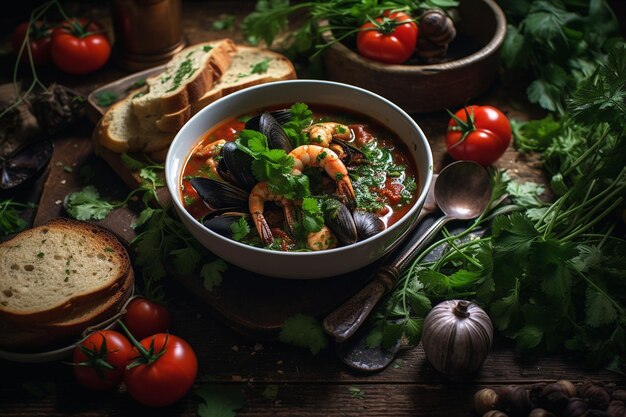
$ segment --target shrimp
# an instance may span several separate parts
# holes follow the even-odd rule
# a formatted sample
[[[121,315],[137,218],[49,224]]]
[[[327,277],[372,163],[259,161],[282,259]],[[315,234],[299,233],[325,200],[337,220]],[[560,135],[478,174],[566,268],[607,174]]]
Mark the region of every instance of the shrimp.
[[[200,148],[196,153],[196,155],[203,158],[207,158],[205,163],[209,168],[212,173],[219,178],[220,177],[217,171],[217,167],[218,163],[216,159],[220,154],[222,148],[226,142],[223,138],[212,142]]]
[[[352,134],[350,128],[346,125],[335,122],[325,122],[314,124],[305,129],[304,132],[309,134],[309,143],[319,145],[326,148],[329,148],[333,138],[343,139],[344,140],[350,140]]]
[[[296,148],[288,154],[294,158],[294,166],[292,173],[300,176],[304,167],[318,167],[324,170],[335,182],[337,186],[338,193],[345,201],[348,208],[352,209],[356,207],[356,197],[346,167],[335,152],[328,148],[316,145],[303,145]]]
[[[267,181],[263,181],[256,184],[251,191],[248,199],[249,209],[255,226],[264,245],[268,246],[272,244],[274,240],[271,230],[264,216],[264,206],[266,201],[273,201],[282,206],[287,224],[291,228],[295,223],[292,202],[281,195],[273,194],[270,190]]]

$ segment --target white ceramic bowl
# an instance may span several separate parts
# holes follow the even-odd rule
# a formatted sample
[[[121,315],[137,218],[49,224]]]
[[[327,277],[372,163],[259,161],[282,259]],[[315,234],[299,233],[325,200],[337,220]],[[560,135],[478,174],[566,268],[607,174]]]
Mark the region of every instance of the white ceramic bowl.
[[[205,107],[190,119],[174,138],[167,155],[165,168],[166,182],[175,208],[185,226],[198,241],[214,254],[239,267],[268,276],[297,279],[311,279],[329,277],[354,271],[375,261],[392,249],[398,238],[404,235],[421,209],[433,177],[432,153],[427,140],[422,131],[410,116],[396,105],[381,96],[360,88],[345,84],[316,80],[292,80],[259,85],[226,96]],[[384,231],[368,239],[346,246],[318,252],[282,252],[253,247],[224,237],[208,229],[190,215],[183,207],[180,187],[182,171],[191,151],[205,132],[225,119],[277,105],[290,105],[296,102],[303,102],[310,105],[331,105],[360,113],[375,119],[397,134],[406,145],[417,166],[419,197],[414,205],[403,218]]]

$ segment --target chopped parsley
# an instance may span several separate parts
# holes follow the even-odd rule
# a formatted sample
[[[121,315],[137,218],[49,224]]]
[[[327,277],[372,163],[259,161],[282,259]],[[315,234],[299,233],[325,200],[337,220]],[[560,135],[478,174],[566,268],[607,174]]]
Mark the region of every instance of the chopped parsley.
[[[213,48],[212,46],[206,45],[203,47],[203,51],[206,53],[212,50]]]
[[[180,86],[184,79],[191,77],[196,70],[193,66],[193,62],[189,59],[185,59],[179,66],[175,74],[173,79],[172,86],[165,92],[170,92],[176,90]]]
[[[96,104],[99,106],[103,107],[107,107],[111,105],[117,101],[119,97],[115,92],[111,91],[103,91],[95,95]]]
[[[251,66],[251,74],[262,74],[267,72],[269,68],[270,58],[267,58],[263,60],[252,65]]]
[[[44,253],[43,252],[39,252],[36,256],[39,258],[43,258],[44,257]]]

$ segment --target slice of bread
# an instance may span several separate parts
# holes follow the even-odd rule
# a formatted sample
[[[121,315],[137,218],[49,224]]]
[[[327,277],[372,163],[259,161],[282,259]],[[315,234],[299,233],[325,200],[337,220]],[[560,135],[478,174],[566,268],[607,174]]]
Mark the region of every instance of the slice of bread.
[[[41,322],[49,322],[74,314],[97,298],[113,296],[126,286],[131,267],[129,256],[126,250],[112,233],[91,223],[58,218],[45,225],[33,228],[20,233],[10,240],[0,244],[0,317],[4,320],[31,325]]]
[[[230,38],[193,45],[176,54],[168,63],[164,71],[146,80],[148,91],[135,97],[132,101],[133,112],[139,118],[141,126],[148,126],[163,115],[180,111],[204,95],[222,75],[229,66],[237,48]]]
[[[132,111],[132,102],[134,94],[132,91],[128,97],[114,104],[110,107],[96,126],[97,138],[101,145],[117,153],[139,152],[143,151],[148,152],[167,148],[175,136],[175,133],[167,133],[159,131],[154,125],[150,128],[146,128],[141,126],[138,119]]]
[[[0,349],[23,353],[50,350],[63,347],[75,342],[85,330],[93,326],[101,329],[109,324],[106,320],[111,320],[122,311],[123,307],[133,294],[134,290],[134,275],[131,269],[123,286],[114,294],[109,297],[103,297],[95,298],[88,308],[75,311],[62,318],[57,319],[50,322],[40,322],[33,324],[16,323],[0,319]]]
[[[194,114],[211,103],[224,96],[251,86],[277,81],[298,78],[292,62],[283,55],[276,52],[255,47],[239,46],[238,52],[234,57],[229,68],[222,76],[217,83],[199,99],[191,104],[191,113]]]

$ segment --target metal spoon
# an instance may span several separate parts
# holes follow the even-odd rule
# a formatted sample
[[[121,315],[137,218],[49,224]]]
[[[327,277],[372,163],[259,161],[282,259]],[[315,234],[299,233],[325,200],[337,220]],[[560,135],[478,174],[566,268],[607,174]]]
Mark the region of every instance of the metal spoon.
[[[414,231],[390,257],[387,264],[378,269],[374,278],[370,283],[350,299],[328,315],[323,322],[324,330],[338,342],[343,342],[352,336],[363,323],[378,302],[385,293],[393,289],[401,271],[407,267],[446,223],[452,220],[469,220],[478,217],[487,207],[491,194],[491,186],[490,177],[485,168],[478,164],[470,161],[457,161],[447,166],[440,172],[434,187],[435,202],[443,214],[424,234],[418,234]]]

